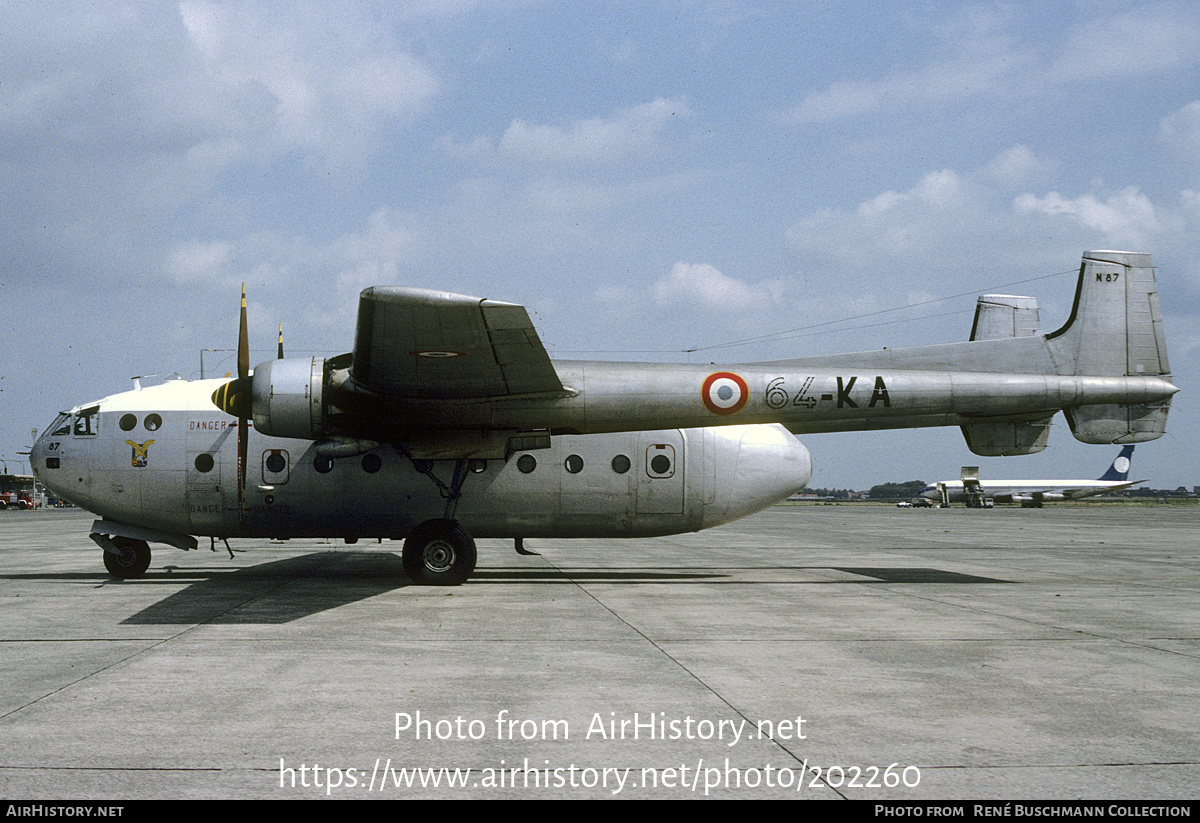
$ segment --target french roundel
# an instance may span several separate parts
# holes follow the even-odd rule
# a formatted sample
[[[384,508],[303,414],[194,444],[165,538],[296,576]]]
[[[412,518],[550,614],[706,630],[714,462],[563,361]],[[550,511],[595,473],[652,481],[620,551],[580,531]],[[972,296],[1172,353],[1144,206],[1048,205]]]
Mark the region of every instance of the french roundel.
[[[710,375],[703,382],[701,392],[704,405],[710,412],[720,415],[730,415],[739,411],[746,405],[749,395],[748,387],[743,377],[731,372],[718,372]]]

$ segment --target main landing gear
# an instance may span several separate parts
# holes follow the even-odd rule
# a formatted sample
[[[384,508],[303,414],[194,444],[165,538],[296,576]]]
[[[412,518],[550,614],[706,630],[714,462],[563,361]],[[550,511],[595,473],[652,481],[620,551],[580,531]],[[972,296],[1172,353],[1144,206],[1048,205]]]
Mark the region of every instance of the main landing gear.
[[[406,539],[403,547],[402,560],[405,571],[414,584],[448,586],[459,585],[466,581],[476,565],[477,554],[474,539],[456,521],[444,518],[426,521],[415,527]]]
[[[431,461],[414,459],[405,451],[415,469],[436,484],[446,501],[443,518],[424,521],[416,526],[405,540],[402,552],[402,561],[406,573],[416,585],[451,586],[463,584],[475,569],[477,554],[474,538],[454,519],[463,484],[470,471],[480,471],[487,465],[481,461],[456,460],[452,483],[448,486],[433,473]]]

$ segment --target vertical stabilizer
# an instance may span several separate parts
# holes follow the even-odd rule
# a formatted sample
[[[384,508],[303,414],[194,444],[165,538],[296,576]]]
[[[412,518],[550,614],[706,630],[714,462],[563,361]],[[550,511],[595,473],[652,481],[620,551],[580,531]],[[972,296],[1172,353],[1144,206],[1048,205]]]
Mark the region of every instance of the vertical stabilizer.
[[[1049,335],[1056,357],[1073,366],[1072,372],[1079,375],[1111,376],[1152,374],[1161,375],[1170,374],[1154,272],[1149,254],[1117,251],[1089,251],[1084,254],[1072,315],[1064,327]]]
[[[1155,276],[1149,254],[1117,251],[1089,251],[1084,254],[1072,315],[1064,327],[1046,337],[1053,357],[1062,371],[1084,376],[1164,376],[1170,374]],[[1135,443],[1155,439],[1163,434],[1170,400],[1148,404],[1092,405],[1063,409],[1076,439],[1089,443]]]
[[[1118,456],[1113,462],[1105,473],[1098,480],[1102,481],[1123,482],[1127,480],[1131,465],[1131,457],[1135,447],[1132,445],[1126,445],[1122,449]]]
[[[979,295],[970,341],[987,340],[1032,336],[1041,332],[1036,297],[997,294]]]

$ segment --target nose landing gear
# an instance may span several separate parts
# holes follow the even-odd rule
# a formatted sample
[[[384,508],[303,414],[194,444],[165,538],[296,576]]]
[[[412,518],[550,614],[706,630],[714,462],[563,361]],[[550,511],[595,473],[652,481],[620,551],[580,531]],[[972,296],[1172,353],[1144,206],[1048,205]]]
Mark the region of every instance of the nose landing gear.
[[[151,551],[147,542],[125,537],[112,537],[111,544],[116,548],[116,552],[106,549],[103,554],[103,561],[107,571],[115,577],[122,579],[131,579],[139,577],[148,569],[151,561]]]

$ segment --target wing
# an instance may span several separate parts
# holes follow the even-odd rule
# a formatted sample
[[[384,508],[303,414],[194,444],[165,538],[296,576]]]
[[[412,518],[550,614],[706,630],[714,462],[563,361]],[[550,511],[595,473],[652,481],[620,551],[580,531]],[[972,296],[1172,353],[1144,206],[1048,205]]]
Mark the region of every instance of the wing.
[[[443,292],[403,287],[373,287],[361,292],[350,377],[355,386],[376,393],[401,398],[465,399],[565,392],[561,382],[523,306]]]

